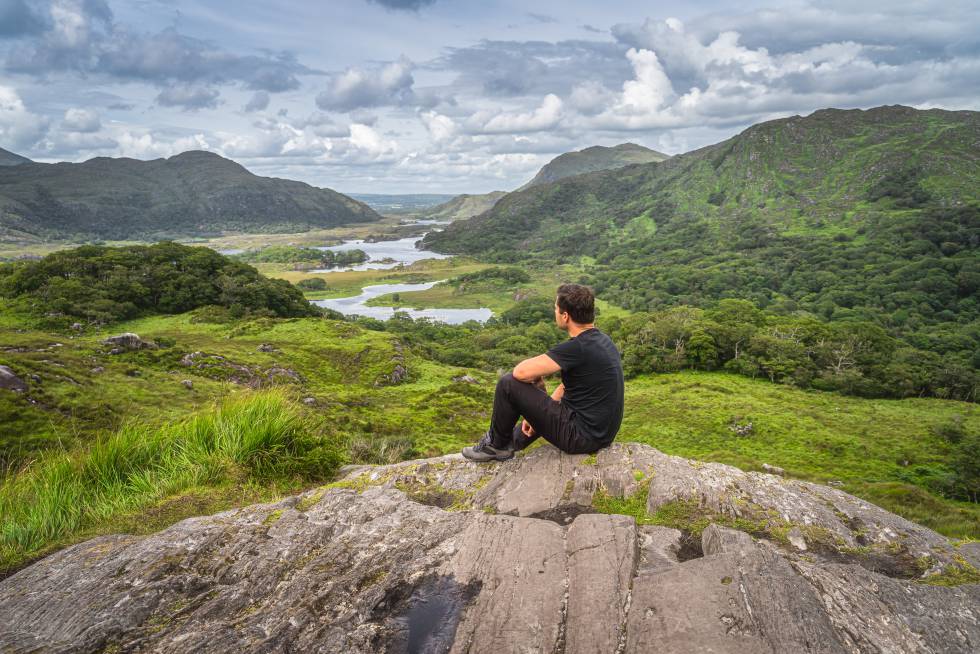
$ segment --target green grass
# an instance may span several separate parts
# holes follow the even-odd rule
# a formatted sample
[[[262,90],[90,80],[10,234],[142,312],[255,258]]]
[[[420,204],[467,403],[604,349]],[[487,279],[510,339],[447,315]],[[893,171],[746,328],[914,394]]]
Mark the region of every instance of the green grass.
[[[946,473],[951,445],[935,433],[936,428],[961,415],[966,432],[980,431],[980,408],[976,404],[930,398],[914,398],[898,400],[856,398],[833,393],[803,390],[725,373],[687,372],[646,376],[627,381],[625,416],[617,439],[643,442],[670,454],[733,465],[748,470],[761,470],[763,462],[784,468],[789,476],[821,482],[836,481],[843,483],[843,489],[905,517],[950,536],[980,537],[980,508],[976,504],[951,501],[928,492],[929,484]],[[754,423],[751,435],[738,437],[729,427],[733,420],[741,424]]]
[[[153,508],[163,500],[190,490],[256,482],[269,486],[273,482],[330,478],[342,460],[342,442],[322,436],[316,423],[301,413],[281,391],[273,390],[236,398],[185,419],[155,428],[134,420],[76,451],[49,451],[4,480],[0,490],[0,571],[9,569],[83,532],[88,534],[134,511]]]

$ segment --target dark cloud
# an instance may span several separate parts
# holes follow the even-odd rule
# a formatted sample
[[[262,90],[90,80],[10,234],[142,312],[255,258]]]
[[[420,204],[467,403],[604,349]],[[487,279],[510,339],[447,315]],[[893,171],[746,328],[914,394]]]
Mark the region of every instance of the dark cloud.
[[[242,81],[248,89],[275,92],[290,90],[300,87],[295,74],[316,72],[298,63],[291,54],[284,53],[275,57],[241,56],[230,53],[207,42],[180,34],[171,26],[155,35],[140,35],[118,31],[100,55],[93,72],[100,72],[116,77],[156,82],[169,81],[219,83]]]
[[[106,108],[110,110],[118,110],[127,111],[131,110],[135,108],[135,104],[131,103],[123,102],[114,102],[116,103],[109,104]]]
[[[71,15],[67,19],[49,24],[39,37],[12,49],[4,63],[8,71],[44,76],[53,71],[74,71],[83,74],[100,74],[119,79],[144,81],[162,86],[178,82],[212,84],[241,82],[247,89],[274,93],[296,89],[301,85],[296,75],[321,73],[299,63],[291,52],[267,53],[263,56],[234,54],[211,42],[180,34],[173,26],[154,34],[136,33],[114,23],[108,7],[100,0],[86,0],[58,9]]]
[[[389,9],[394,10],[417,11],[423,7],[434,4],[435,0],[366,0],[370,3],[377,4]]]
[[[270,97],[268,93],[264,91],[257,91],[243,108],[244,112],[252,112],[265,110],[269,105],[270,101]]]
[[[549,15],[531,12],[527,12],[527,16],[536,21],[540,23],[557,23],[558,19],[554,17]]]
[[[458,72],[458,76],[453,86],[467,91],[499,97],[532,95],[538,97],[549,92],[563,94],[569,92],[575,85],[588,80],[603,80],[614,86],[631,77],[632,69],[624,56],[626,47],[621,44],[581,40],[570,40],[553,43],[540,41],[484,41],[474,46],[448,49],[445,55],[426,66],[433,68]]]
[[[34,3],[29,3],[25,0],[0,0],[0,38],[14,38],[39,34],[48,28],[48,22],[43,14],[38,11],[38,6]]]
[[[598,34],[605,33],[606,31],[593,26],[588,24],[586,24],[581,26],[581,29],[585,30],[585,31]]]
[[[195,111],[200,109],[217,107],[219,103],[219,91],[209,87],[189,85],[176,85],[165,89],[159,93],[155,100],[162,106],[175,106],[180,107],[187,111]]]

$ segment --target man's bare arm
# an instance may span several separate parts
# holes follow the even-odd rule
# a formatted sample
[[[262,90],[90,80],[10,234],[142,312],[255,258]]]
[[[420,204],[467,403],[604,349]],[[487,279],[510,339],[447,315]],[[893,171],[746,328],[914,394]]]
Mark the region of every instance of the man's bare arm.
[[[560,402],[564,394],[565,388],[562,382],[555,390],[551,395],[552,400]]]
[[[537,378],[549,375],[560,370],[560,366],[546,354],[544,354],[521,361],[513,370],[513,375],[517,380],[528,383],[534,382]]]

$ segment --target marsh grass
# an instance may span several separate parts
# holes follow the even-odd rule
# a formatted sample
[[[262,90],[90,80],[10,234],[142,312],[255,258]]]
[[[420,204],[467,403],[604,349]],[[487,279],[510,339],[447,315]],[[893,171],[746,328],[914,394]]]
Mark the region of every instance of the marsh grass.
[[[249,483],[271,485],[291,478],[328,479],[342,461],[343,443],[319,437],[317,424],[305,415],[278,389],[231,399],[178,421],[152,426],[133,420],[76,451],[47,451],[4,480],[0,490],[0,573],[80,534],[89,532],[126,514],[133,513],[189,490]]]

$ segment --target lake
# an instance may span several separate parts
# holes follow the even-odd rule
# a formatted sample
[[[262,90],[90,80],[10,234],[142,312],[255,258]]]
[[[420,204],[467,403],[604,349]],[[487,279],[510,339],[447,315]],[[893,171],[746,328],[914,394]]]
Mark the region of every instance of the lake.
[[[469,320],[484,322],[493,315],[489,308],[467,309],[418,309],[398,307],[365,306],[364,302],[384,294],[428,290],[445,279],[436,281],[414,284],[383,284],[364,286],[360,295],[348,297],[319,300],[311,300],[313,304],[332,309],[347,315],[359,315],[384,320],[392,317],[395,311],[407,312],[413,319],[426,318],[450,324],[461,324]]]
[[[408,265],[423,259],[442,259],[451,256],[431,251],[416,249],[415,245],[422,237],[414,236],[396,240],[367,243],[360,239],[356,240],[346,241],[340,245],[330,246],[319,246],[315,249],[334,251],[346,251],[358,249],[364,251],[369,257],[368,262],[351,266],[323,269],[317,269],[309,272],[322,273],[348,271],[359,271],[375,269],[390,269],[402,264]],[[394,262],[382,263],[381,260],[391,258]]]

